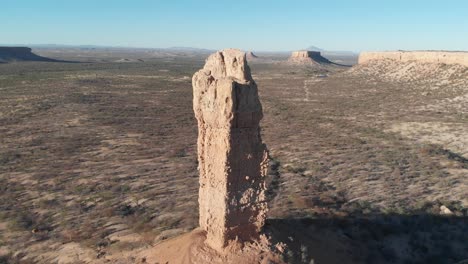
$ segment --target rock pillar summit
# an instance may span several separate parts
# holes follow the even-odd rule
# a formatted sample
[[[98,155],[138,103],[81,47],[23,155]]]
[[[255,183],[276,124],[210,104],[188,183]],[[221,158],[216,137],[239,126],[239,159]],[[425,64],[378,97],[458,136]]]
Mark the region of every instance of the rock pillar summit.
[[[245,53],[235,49],[225,49],[209,56],[203,69],[199,70],[193,77],[193,106],[198,125],[198,156],[200,180],[199,200],[200,212],[200,227],[206,231],[206,243],[216,249],[221,249],[228,245],[230,241],[248,242],[258,239],[260,230],[264,224],[267,208],[265,193],[265,176],[267,172],[268,156],[266,147],[261,141],[259,123],[263,116],[261,105],[256,84],[252,78]]]

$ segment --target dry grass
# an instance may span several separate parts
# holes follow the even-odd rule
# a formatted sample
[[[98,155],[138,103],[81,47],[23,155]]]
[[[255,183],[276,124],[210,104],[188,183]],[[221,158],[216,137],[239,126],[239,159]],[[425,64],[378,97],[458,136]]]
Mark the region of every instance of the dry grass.
[[[131,253],[192,228],[198,223],[197,200],[196,124],[192,112],[191,74],[203,65],[203,57],[176,57],[155,59],[143,62],[82,64],[24,63],[0,65],[0,210],[0,262],[49,263],[59,260],[68,261],[88,260],[98,263],[107,259],[113,262],[131,262]],[[346,68],[331,67],[316,69],[257,63],[251,67],[258,84],[265,117],[262,123],[262,136],[273,157],[269,175],[271,207],[267,229],[276,240],[288,240],[285,234],[296,235],[284,260],[295,263],[312,258],[318,263],[424,263],[452,263],[468,257],[467,238],[468,197],[466,147],[452,147],[457,140],[444,141],[449,134],[462,138],[468,126],[468,114],[449,107],[442,111],[429,107],[467,93],[466,88],[449,89],[451,84],[460,82],[455,77],[446,85],[425,96],[421,96],[425,84],[401,78],[396,82],[367,72],[343,72]],[[449,216],[440,216],[440,205],[446,205],[454,214]],[[419,124],[399,129],[399,124]]]

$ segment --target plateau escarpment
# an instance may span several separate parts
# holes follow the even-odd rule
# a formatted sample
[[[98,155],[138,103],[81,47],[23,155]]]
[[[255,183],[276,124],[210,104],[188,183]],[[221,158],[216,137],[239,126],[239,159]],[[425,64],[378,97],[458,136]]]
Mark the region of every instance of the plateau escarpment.
[[[31,48],[25,47],[0,47],[0,63],[5,63],[19,61],[31,61],[54,62],[61,62],[61,61],[40,56],[33,53]]]
[[[453,64],[459,64],[468,67],[468,52],[432,51],[388,51],[386,52],[362,52],[359,56],[358,64],[362,64],[369,63],[369,62],[383,60],[392,60],[398,62],[408,62],[412,61],[424,63],[430,63]]]
[[[385,80],[389,82],[403,82],[410,83],[413,88],[420,90],[436,90],[442,88],[460,92],[465,91],[468,83],[468,52],[432,51],[395,51],[391,52],[364,52],[359,55],[359,64],[355,66],[347,73],[354,74],[363,75],[381,80]]]
[[[466,160],[468,153],[466,137],[460,137],[460,135],[466,135],[468,126],[463,122],[468,111],[468,58],[468,52],[430,51],[397,51],[393,52],[367,52],[361,53],[358,64],[345,73],[365,80],[374,84],[378,83],[379,92],[382,86],[391,86],[395,93],[404,93],[414,96],[411,102],[414,106],[411,110],[416,113],[427,112],[433,115],[447,114],[442,121],[437,123],[430,120],[407,122],[402,121],[393,123],[387,131],[398,132],[418,142],[444,146],[445,151],[449,151],[462,160]]]

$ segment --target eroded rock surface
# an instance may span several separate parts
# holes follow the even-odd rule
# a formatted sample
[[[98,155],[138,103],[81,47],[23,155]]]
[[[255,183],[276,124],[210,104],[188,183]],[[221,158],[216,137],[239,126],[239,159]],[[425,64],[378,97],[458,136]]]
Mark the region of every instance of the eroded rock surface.
[[[268,157],[266,147],[261,141],[259,123],[263,116],[256,84],[252,78],[246,59],[245,53],[234,49],[227,49],[213,54],[208,58],[204,67],[193,76],[193,105],[196,118],[198,122],[198,155],[200,179],[199,204],[200,208],[200,227],[207,232],[207,244],[216,249],[220,249],[228,245],[230,241],[237,240],[241,242],[252,241],[259,238],[259,232],[264,223],[267,209],[265,194],[265,183],[264,178],[267,172]]]

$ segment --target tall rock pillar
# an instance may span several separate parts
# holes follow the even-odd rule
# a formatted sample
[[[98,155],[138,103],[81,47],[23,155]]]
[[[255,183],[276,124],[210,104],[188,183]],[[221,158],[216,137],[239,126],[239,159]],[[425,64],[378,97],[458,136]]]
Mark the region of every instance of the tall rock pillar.
[[[266,147],[261,141],[259,123],[263,116],[261,104],[259,100],[257,87],[251,75],[249,67],[246,62],[245,53],[235,49],[227,49],[215,53],[209,56],[203,69],[199,70],[193,77],[193,106],[198,125],[198,156],[200,180],[199,200],[200,212],[200,225],[207,233],[207,242],[212,248],[220,249],[226,246],[229,242],[236,239],[241,242],[251,241],[258,238],[260,230],[264,223],[267,209],[265,194],[265,178],[267,171],[268,157]]]

